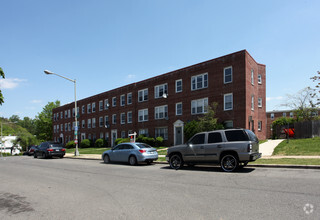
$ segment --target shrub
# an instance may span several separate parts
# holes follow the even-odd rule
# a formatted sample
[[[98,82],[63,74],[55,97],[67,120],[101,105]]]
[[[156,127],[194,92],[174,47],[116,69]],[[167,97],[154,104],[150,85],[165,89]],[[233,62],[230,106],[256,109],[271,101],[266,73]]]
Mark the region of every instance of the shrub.
[[[91,145],[91,143],[89,139],[85,139],[81,141],[80,146],[82,148],[89,148]]]
[[[117,138],[115,141],[115,145],[118,145],[121,140],[122,142],[122,138]]]
[[[122,143],[130,142],[130,138],[123,138],[120,142],[119,140],[119,144]]]
[[[76,146],[73,140],[71,141],[69,141],[66,145],[65,147],[68,149],[72,148],[76,148],[74,147]]]
[[[140,135],[136,138],[136,142],[142,142],[143,144],[143,137],[144,139],[145,135]]]
[[[164,139],[160,136],[158,137],[157,137],[155,141],[155,146],[157,147],[161,147],[159,146],[163,145],[163,141]]]
[[[104,140],[102,139],[97,139],[95,142],[95,146],[96,148],[100,148],[104,147]]]
[[[142,140],[142,142],[147,144],[151,146],[154,146],[155,144],[155,139],[151,137],[144,137]]]

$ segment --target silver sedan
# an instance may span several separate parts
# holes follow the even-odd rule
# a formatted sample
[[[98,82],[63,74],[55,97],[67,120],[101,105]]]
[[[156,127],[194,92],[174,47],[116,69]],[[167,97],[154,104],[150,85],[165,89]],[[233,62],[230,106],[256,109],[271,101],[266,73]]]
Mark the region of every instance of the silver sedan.
[[[143,143],[121,143],[113,148],[113,149],[103,152],[102,157],[105,163],[116,162],[127,162],[131,165],[135,165],[139,163],[146,162],[144,163],[150,164],[154,161],[158,159],[158,154],[155,148],[154,148],[147,144]]]

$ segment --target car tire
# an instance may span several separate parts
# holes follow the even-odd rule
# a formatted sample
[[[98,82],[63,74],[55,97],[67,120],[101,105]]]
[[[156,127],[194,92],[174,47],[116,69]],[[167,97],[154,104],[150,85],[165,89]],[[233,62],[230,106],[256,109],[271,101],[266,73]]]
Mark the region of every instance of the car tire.
[[[43,151],[42,155],[42,159],[45,159],[46,157],[45,153]]]
[[[33,154],[34,158],[37,158],[37,156],[34,152],[34,156]]]
[[[133,166],[135,166],[137,164],[137,160],[135,156],[133,156],[133,155],[129,157],[129,164]]]
[[[223,171],[227,172],[231,172],[237,169],[237,168],[239,164],[238,160],[236,156],[232,154],[227,154],[223,156],[220,162],[220,165]]]
[[[175,154],[171,155],[169,159],[169,163],[171,168],[176,170],[182,168],[183,166],[183,160],[180,154]]]
[[[105,155],[103,159],[105,161],[103,162],[107,164],[110,163],[110,157],[107,155]]]

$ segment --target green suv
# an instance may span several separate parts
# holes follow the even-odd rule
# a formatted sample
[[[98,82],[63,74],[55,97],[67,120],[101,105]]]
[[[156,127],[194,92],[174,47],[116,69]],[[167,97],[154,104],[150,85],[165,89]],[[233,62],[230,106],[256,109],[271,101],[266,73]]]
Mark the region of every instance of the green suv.
[[[198,133],[191,138],[186,144],[175,146],[168,148],[166,158],[167,162],[169,163],[171,168],[176,169],[182,168],[184,164],[190,165],[201,164],[220,164],[222,171],[231,172],[238,168],[246,166],[250,161],[254,161],[261,157],[261,153],[259,153],[259,141],[255,134],[251,131],[246,129],[228,129],[226,130],[218,130],[207,132]]]

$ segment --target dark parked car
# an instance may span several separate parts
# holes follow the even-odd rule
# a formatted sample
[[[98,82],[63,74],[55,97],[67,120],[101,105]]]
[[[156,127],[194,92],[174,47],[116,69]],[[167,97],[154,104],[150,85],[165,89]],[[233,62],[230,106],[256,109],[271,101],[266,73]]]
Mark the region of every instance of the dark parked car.
[[[31,145],[33,146],[29,146],[28,149],[27,155],[32,156],[30,155],[34,155],[34,151],[39,147],[35,145]]]
[[[182,168],[184,164],[190,165],[201,164],[219,164],[224,171],[229,172],[233,171],[237,168],[246,166],[249,162],[257,160],[261,157],[261,153],[259,153],[259,142],[257,137],[252,131],[245,129],[229,129],[227,130],[219,130],[199,133],[195,135],[185,144],[168,148],[166,158],[169,163],[171,168],[176,169]]]
[[[40,157],[43,158],[59,157],[62,158],[65,154],[65,149],[62,145],[61,143],[55,142],[42,142],[34,152],[34,158]]]
[[[155,148],[154,148],[147,144],[143,143],[121,143],[113,148],[113,149],[105,151],[102,155],[102,159],[103,159],[105,163],[116,162],[127,162],[131,165],[135,165],[142,162],[145,162],[149,164],[158,159],[158,154]]]

